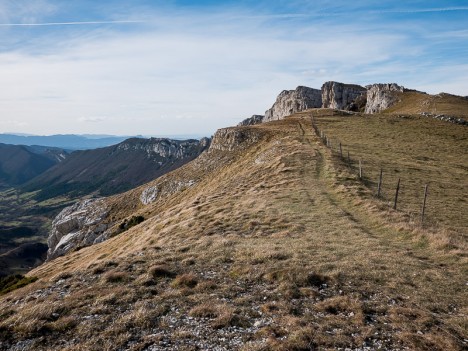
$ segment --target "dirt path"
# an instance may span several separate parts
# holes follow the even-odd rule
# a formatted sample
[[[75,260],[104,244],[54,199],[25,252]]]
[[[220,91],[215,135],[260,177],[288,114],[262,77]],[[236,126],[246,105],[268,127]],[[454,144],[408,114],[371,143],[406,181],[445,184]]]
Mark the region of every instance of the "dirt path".
[[[429,250],[409,240],[408,236],[401,233],[366,211],[364,207],[355,206],[348,198],[339,194],[332,186],[327,176],[325,167],[327,150],[321,145],[312,128],[303,121],[299,122],[301,140],[315,152],[315,162],[306,166],[306,179],[314,179],[314,186],[304,186],[309,198],[314,198],[316,206],[321,207],[321,222],[315,216],[310,230],[321,233],[320,245],[325,245],[316,251],[326,252],[333,248],[334,255],[325,255],[315,263],[325,265],[323,259],[329,260],[348,282],[348,288],[363,296],[379,296],[379,301],[375,300],[373,304],[382,308],[386,307],[387,311],[382,317],[381,322],[395,325],[410,320],[418,328],[422,328],[421,323],[422,316],[433,321],[425,326],[425,331],[415,330],[416,333],[427,336],[426,341],[444,337],[463,344],[462,330],[454,330],[451,321],[464,316],[459,311],[466,307],[464,302],[467,297],[461,266],[455,262],[448,262],[445,256]],[[400,332],[409,331],[406,325]]]

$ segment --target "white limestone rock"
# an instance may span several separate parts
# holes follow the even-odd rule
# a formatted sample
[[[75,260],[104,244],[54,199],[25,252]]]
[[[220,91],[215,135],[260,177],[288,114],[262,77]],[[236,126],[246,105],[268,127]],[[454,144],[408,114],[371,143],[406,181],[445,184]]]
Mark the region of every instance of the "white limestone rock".
[[[164,197],[181,191],[184,189],[191,187],[196,184],[195,180],[170,180],[166,180],[158,184],[149,187],[144,189],[140,196],[140,200],[143,205],[147,205],[156,201],[159,197],[164,196]]]
[[[397,93],[401,93],[405,91],[405,88],[395,83],[391,83],[389,84],[375,84],[367,86],[367,101],[365,111],[366,114],[371,114],[378,113],[394,105],[400,101]]]
[[[321,89],[322,97],[322,107],[343,110],[352,110],[355,101],[366,94],[366,88],[358,85],[351,84],[347,84],[331,81],[324,83]]]
[[[265,112],[265,116],[262,122],[267,122],[282,119],[292,114],[312,108],[320,108],[322,105],[322,95],[321,90],[311,88],[303,86],[299,86],[294,90],[285,90],[280,93],[277,98],[276,101],[270,109]]]
[[[253,115],[253,116],[244,120],[237,125],[240,126],[247,126],[254,125],[262,123],[265,117],[264,115]]]
[[[102,236],[108,228],[108,224],[104,223],[108,213],[108,209],[103,199],[87,199],[76,203],[73,206],[67,207],[60,212],[52,222],[52,228],[48,238],[48,244],[49,248],[47,258],[49,260],[63,255],[80,247],[92,245],[98,237]]]

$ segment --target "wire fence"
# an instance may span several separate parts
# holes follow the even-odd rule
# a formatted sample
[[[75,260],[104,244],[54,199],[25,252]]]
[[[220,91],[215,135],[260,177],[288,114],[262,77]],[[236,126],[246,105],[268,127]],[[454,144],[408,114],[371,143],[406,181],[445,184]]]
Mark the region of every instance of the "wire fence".
[[[400,191],[402,183],[402,180],[399,176],[395,186],[391,191],[387,190],[385,195],[383,191],[383,179],[385,174],[382,167],[377,171],[378,177],[377,179],[371,179],[369,169],[364,167],[364,162],[363,158],[356,155],[352,155],[349,150],[344,151],[346,146],[339,140],[326,134],[326,133],[317,126],[314,116],[311,116],[311,123],[315,133],[326,147],[331,151],[334,156],[338,157],[341,162],[349,168],[352,173],[355,173],[362,184],[374,191],[375,197],[386,202],[395,210],[399,209],[399,203],[402,199],[399,199]],[[423,227],[427,222],[427,215],[426,210],[428,202],[429,185],[425,184],[421,193],[421,206],[418,215],[418,221]],[[371,173],[376,173],[375,171]]]

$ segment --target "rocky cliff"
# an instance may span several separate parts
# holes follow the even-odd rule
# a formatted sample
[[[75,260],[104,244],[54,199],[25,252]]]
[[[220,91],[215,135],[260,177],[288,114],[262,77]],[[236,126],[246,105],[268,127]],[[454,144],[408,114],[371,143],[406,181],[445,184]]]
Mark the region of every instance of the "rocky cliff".
[[[164,138],[154,138],[146,139],[132,138],[134,139],[129,139],[119,144],[114,152],[118,152],[119,150],[132,151],[134,152],[143,151],[147,158],[155,158],[159,157],[180,159],[199,154],[199,149],[204,149],[209,145],[210,139],[206,138],[202,138],[200,141],[196,140],[184,140],[182,141]]]
[[[347,84],[331,81],[324,83],[321,89],[322,95],[322,107],[343,110],[354,110],[355,102],[359,97],[365,96],[367,89],[361,86],[352,84]]]
[[[299,86],[294,90],[285,90],[280,93],[272,107],[265,112],[265,116],[262,122],[267,122],[281,119],[292,114],[311,108],[320,108],[322,105],[322,94],[320,90],[303,86]]]
[[[404,86],[400,86],[395,83],[391,83],[389,84],[375,84],[367,86],[367,101],[365,111],[365,113],[369,114],[378,113],[392,106],[400,101],[397,93],[403,93],[405,90]]]
[[[49,249],[47,255],[48,260],[61,256],[80,247],[89,246],[95,242],[99,242],[104,235],[109,226],[103,222],[108,214],[108,208],[104,199],[86,199],[62,210],[52,223],[52,228],[48,240],[48,245]]]
[[[240,126],[247,126],[254,125],[262,123],[265,117],[264,115],[253,115],[253,116],[244,120],[237,125]]]

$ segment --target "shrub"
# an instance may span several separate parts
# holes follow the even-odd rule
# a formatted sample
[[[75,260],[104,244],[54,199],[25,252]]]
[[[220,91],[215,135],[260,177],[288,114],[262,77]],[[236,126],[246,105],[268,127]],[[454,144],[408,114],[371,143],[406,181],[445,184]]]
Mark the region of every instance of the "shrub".
[[[129,220],[125,219],[119,226],[119,228],[121,231],[125,231],[131,228],[132,227],[137,225],[143,222],[145,219],[143,216],[139,215],[137,216],[132,216]]]
[[[38,280],[38,278],[36,277],[26,277],[19,274],[15,275],[12,275],[1,278],[0,279],[0,295],[2,295],[25,286]]]

